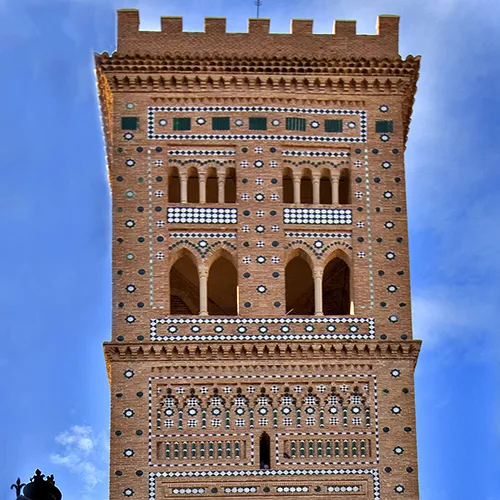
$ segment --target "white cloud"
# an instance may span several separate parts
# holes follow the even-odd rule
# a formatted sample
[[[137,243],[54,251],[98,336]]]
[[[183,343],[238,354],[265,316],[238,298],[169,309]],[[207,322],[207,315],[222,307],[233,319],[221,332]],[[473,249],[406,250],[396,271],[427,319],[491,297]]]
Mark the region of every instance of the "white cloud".
[[[451,340],[459,342],[470,342],[477,341],[479,337],[486,335],[493,339],[496,334],[496,312],[499,307],[492,307],[492,303],[498,305],[498,298],[480,286],[465,284],[454,286],[436,286],[414,292],[412,298],[413,320],[413,330],[415,339],[422,339],[427,347],[435,347]]]
[[[73,426],[70,431],[66,431],[62,433],[56,437],[56,441],[61,444],[66,446],[75,445],[79,449],[88,453],[96,445],[91,436],[92,432],[91,427],[85,426]]]
[[[90,493],[97,485],[105,480],[106,476],[105,469],[109,447],[107,437],[102,433],[96,435],[91,427],[75,425],[68,430],[63,432],[56,436],[55,441],[64,448],[63,452],[51,454],[50,458],[52,463],[66,468],[72,473],[78,475],[82,483],[84,495]]]

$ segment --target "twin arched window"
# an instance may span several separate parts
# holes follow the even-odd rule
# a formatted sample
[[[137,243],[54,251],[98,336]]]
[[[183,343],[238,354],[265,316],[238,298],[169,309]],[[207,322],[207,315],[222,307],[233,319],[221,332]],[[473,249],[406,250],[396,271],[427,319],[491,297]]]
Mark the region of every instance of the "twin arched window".
[[[287,315],[308,315],[321,314],[329,316],[334,315],[351,315],[352,306],[350,296],[350,269],[344,258],[337,256],[330,260],[317,280],[313,279],[313,264],[306,252],[300,251],[288,263],[285,269],[285,295]]]
[[[200,314],[232,316],[237,315],[237,272],[231,256],[225,252],[221,252],[217,258],[210,265],[207,278],[200,277],[195,259],[187,251],[171,265],[169,277],[170,293],[170,315],[196,315]]]

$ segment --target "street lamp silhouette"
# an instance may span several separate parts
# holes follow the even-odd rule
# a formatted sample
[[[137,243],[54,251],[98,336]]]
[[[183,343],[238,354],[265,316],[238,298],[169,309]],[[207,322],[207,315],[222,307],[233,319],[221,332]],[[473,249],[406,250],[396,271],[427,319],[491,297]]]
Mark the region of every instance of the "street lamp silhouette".
[[[54,475],[49,475],[45,480],[43,475],[39,469],[37,469],[34,476],[31,478],[29,483],[22,483],[19,477],[16,482],[17,483],[11,484],[11,489],[16,489],[16,500],[62,500],[62,492],[55,486]]]

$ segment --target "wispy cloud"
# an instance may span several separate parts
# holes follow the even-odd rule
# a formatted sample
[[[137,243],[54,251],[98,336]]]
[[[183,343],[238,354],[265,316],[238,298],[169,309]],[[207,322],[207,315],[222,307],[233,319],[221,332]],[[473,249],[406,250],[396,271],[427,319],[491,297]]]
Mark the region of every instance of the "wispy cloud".
[[[496,312],[500,305],[495,293],[490,293],[480,285],[461,284],[456,286],[448,285],[435,286],[420,290],[413,294],[412,302],[413,312],[413,327],[415,338],[422,339],[428,348],[437,347],[447,341],[466,342],[473,342],[486,335],[492,339],[496,334]],[[498,307],[491,307],[494,303]]]
[[[50,457],[52,463],[66,468],[72,473],[78,476],[82,483],[82,487],[83,498],[87,498],[87,495],[92,492],[97,485],[105,480],[106,476],[105,467],[107,459],[108,444],[108,440],[104,433],[96,434],[90,426],[73,425],[69,430],[63,432],[56,436],[55,441],[64,448],[61,453],[53,453]]]

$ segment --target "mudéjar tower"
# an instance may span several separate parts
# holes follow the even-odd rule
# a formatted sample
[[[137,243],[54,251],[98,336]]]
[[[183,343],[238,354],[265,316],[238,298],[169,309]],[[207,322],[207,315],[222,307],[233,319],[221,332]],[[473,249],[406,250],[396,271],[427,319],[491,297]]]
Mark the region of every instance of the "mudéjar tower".
[[[313,34],[312,20],[292,20],[291,33],[271,35],[269,19],[249,19],[248,33],[229,33],[224,18],[206,18],[204,32],[184,32],[181,17],[162,17],[160,31],[140,31],[138,10],[119,10],[117,52],[95,56],[113,202],[113,339],[104,345],[111,392],[110,499],[271,499],[290,498],[383,500],[418,497],[414,391],[414,371],[421,342],[412,339],[404,154],[419,68],[419,57],[401,58],[398,52],[398,16],[379,16],[377,35],[357,35],[355,21],[335,21],[333,34]]]

